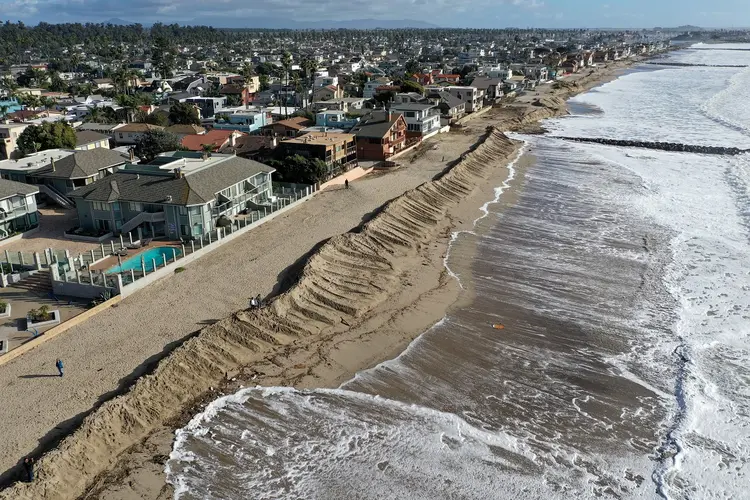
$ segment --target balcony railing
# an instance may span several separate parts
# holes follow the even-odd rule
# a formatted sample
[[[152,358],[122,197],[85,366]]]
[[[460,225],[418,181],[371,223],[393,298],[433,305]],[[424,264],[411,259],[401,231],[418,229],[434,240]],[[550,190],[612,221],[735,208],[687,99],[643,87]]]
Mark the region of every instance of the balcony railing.
[[[256,202],[258,197],[263,194],[270,191],[270,185],[266,182],[254,187],[253,189],[246,191],[226,202],[213,208],[212,213],[213,216],[217,217],[228,212],[237,207],[244,209],[247,201]]]

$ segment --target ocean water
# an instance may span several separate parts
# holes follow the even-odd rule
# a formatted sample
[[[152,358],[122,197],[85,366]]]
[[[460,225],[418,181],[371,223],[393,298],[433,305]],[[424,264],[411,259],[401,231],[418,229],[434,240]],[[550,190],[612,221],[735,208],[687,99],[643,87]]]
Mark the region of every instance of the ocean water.
[[[179,499],[368,499],[663,498],[676,499],[750,498],[750,157],[675,153],[567,142],[554,136],[604,137],[750,147],[750,74],[746,68],[662,67],[648,65],[574,99],[581,114],[548,121],[549,136],[522,137],[537,164],[521,173],[513,168],[495,203],[486,204],[472,232],[457,234],[452,245],[477,245],[470,272],[456,277],[476,298],[435,325],[397,358],[360,373],[336,390],[299,391],[286,388],[246,389],[216,401],[178,432],[166,471]],[[669,60],[703,64],[750,64],[750,52],[722,50],[736,46],[713,45],[710,50],[685,50],[669,55]],[[501,195],[507,185],[517,190],[512,204]]]

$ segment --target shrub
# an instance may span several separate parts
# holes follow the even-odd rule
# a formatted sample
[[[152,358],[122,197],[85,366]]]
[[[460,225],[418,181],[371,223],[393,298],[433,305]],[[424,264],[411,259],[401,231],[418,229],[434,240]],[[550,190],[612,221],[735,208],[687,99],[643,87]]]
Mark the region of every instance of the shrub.
[[[180,273],[186,270],[185,269],[184,267],[176,267],[174,271],[175,274]]]
[[[8,303],[6,301],[2,300],[0,300],[0,313],[5,313],[7,310]]]

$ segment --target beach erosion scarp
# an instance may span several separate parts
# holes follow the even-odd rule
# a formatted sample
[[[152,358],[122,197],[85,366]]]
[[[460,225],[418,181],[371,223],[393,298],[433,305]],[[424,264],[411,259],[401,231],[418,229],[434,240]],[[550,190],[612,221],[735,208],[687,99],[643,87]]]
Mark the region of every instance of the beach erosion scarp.
[[[496,128],[488,128],[484,141],[438,179],[427,182],[393,200],[359,230],[334,237],[321,247],[307,262],[296,285],[262,309],[240,311],[203,329],[161,362],[152,373],[139,379],[128,392],[105,403],[85,419],[79,428],[39,460],[34,483],[17,483],[0,493],[1,499],[74,498],[82,495],[99,474],[113,466],[121,453],[144,439],[151,431],[177,417],[206,393],[219,386],[243,367],[273,353],[282,354],[290,346],[347,331],[387,298],[394,288],[400,286],[399,276],[422,245],[428,243],[448,211],[473,191],[497,165],[509,160],[519,147]]]

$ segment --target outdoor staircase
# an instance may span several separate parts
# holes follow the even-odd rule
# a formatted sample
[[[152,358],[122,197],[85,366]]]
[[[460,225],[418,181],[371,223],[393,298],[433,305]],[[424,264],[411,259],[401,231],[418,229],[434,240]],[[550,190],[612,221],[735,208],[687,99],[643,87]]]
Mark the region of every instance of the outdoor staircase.
[[[51,275],[49,270],[45,269],[23,279],[19,282],[12,285],[13,287],[25,290],[41,297],[47,297],[52,291]]]
[[[75,205],[73,201],[55,188],[48,185],[40,184],[36,186],[39,186],[40,191],[56,202],[60,206],[67,209],[72,209]]]
[[[157,222],[165,220],[165,214],[162,210],[162,212],[142,212],[138,214],[123,224],[119,231],[123,234],[127,234],[134,229],[144,222]]]

